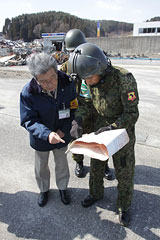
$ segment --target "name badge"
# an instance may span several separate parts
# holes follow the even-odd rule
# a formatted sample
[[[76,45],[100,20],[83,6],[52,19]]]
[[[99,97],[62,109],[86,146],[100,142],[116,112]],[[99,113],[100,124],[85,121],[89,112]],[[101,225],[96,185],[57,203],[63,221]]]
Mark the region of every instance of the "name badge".
[[[70,109],[63,109],[65,110],[60,110],[58,111],[59,115],[59,119],[63,119],[71,117],[70,116]]]

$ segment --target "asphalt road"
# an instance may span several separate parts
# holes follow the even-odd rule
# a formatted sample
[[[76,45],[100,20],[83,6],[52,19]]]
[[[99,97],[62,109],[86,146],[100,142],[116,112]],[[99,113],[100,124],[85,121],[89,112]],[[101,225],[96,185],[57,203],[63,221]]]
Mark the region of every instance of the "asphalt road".
[[[125,228],[120,225],[115,210],[116,196],[117,192],[116,188],[117,182],[115,178],[113,181],[104,180],[105,190],[105,194],[104,199],[87,209],[82,208],[80,202],[88,194],[89,168],[89,158],[84,158],[86,174],[85,178],[79,179],[74,175],[74,170],[75,164],[71,157],[71,154],[68,154],[71,178],[70,177],[69,188],[72,198],[71,204],[67,206],[63,205],[60,199],[59,193],[55,184],[54,173],[54,160],[50,155],[51,182],[51,189],[48,203],[44,208],[40,208],[37,204],[37,200],[39,192],[34,176],[34,168],[33,151],[29,146],[28,133],[19,125],[19,94],[23,86],[30,78],[27,78],[26,67],[14,67],[0,68],[0,240],[7,240],[28,239],[49,240],[120,240],[124,239],[131,240],[160,240],[160,123],[160,61],[138,61],[112,60],[113,64],[125,67],[133,73],[137,80],[140,97],[140,105],[139,103],[140,116],[136,126],[137,141],[135,150],[136,154],[135,187],[133,202],[131,211],[132,215],[132,219],[129,228]],[[109,164],[114,173],[112,158]]]

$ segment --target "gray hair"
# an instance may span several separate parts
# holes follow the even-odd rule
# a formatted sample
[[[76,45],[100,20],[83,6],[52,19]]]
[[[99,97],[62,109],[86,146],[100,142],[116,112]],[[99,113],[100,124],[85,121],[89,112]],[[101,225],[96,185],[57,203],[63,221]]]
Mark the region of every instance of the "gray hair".
[[[27,64],[30,71],[33,76],[35,77],[40,74],[44,74],[49,70],[52,68],[57,72],[57,63],[56,59],[52,57],[52,56],[45,52],[40,52],[42,53],[35,53],[30,55],[27,59]]]

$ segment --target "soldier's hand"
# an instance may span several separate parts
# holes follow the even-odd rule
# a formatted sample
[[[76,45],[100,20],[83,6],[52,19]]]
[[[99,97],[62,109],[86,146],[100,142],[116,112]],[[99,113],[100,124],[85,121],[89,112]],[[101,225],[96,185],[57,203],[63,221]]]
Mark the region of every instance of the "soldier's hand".
[[[94,134],[96,135],[105,131],[107,131],[115,129],[112,125],[108,125],[110,126],[102,127],[95,132]]]
[[[70,134],[73,139],[76,139],[82,136],[83,131],[82,126],[80,122],[77,122],[79,121],[75,119],[75,120],[72,121],[72,127],[70,131]]]

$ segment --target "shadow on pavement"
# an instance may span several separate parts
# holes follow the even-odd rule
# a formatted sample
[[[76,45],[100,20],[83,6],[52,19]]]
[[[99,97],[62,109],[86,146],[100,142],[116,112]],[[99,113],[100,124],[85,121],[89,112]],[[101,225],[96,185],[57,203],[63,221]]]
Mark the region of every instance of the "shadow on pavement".
[[[135,170],[135,176],[134,180],[135,184],[145,185],[152,186],[160,186],[160,168],[156,168],[148,166],[140,165],[136,165]]]
[[[146,192],[149,190],[144,188],[144,190],[142,191],[134,190],[134,195],[131,209],[130,211],[131,215],[131,219],[130,224],[128,228],[133,232],[142,237],[143,239],[148,240],[159,240],[160,238],[160,216],[159,212],[160,206],[160,196]],[[116,212],[115,201],[116,203],[116,188],[114,187],[110,187],[105,189],[105,194],[104,199],[96,204],[98,206],[103,209],[106,209],[113,212]],[[123,237],[120,233],[120,236],[116,235],[116,237],[110,230],[110,238],[108,239],[123,239]],[[133,239],[131,238],[126,238],[129,239]]]
[[[87,194],[88,190],[78,189],[69,189],[72,197],[72,203],[69,205],[64,205],[60,200],[59,191],[54,189],[55,190],[50,190],[49,200],[46,206],[41,209],[37,204],[38,194],[31,192],[24,191],[18,192],[14,194],[10,194],[3,192],[0,193],[0,221],[8,225],[8,232],[15,234],[17,238],[18,237],[29,239],[50,240],[48,239],[57,240],[70,240],[78,237],[83,239],[87,235],[93,236],[93,237],[101,240],[105,240],[104,236],[110,234],[110,230],[114,228],[115,230],[113,236],[108,239],[115,239],[115,234],[119,234],[120,231],[122,236],[118,239],[124,239],[126,235],[125,228],[119,225],[105,219],[101,219],[101,211],[97,211],[97,205],[93,205],[90,209],[85,209],[78,203],[76,201]]]
[[[72,204],[65,206],[60,200],[59,191],[56,189],[50,189],[49,201],[45,207],[41,208],[37,205],[38,193],[23,191],[12,194],[1,192],[0,195],[0,221],[8,225],[8,232],[15,234],[18,237],[30,239],[49,240],[69,240],[77,238],[82,239],[88,239],[88,236],[101,240],[107,239],[114,240],[120,239],[121,240],[126,238],[126,228],[119,225],[117,218],[114,212],[114,207],[116,199],[115,195],[116,191],[116,187],[110,187],[105,189],[105,194],[104,199],[98,202],[90,208],[85,209],[80,204],[82,197],[88,195],[88,190],[84,189],[69,189],[72,197]],[[157,240],[160,239],[151,230],[160,227],[160,216],[156,214],[159,209],[160,197],[154,194],[150,194],[146,192],[139,191],[135,191],[132,212],[132,220],[130,226],[130,230],[147,240],[152,239]]]
[[[138,235],[142,237],[146,240],[159,240],[160,238],[160,216],[159,212],[160,206],[160,196],[159,196],[155,194],[148,193],[148,188],[145,193],[145,187],[143,191],[139,191],[135,190],[134,193],[134,198],[131,211],[132,213],[132,220],[131,227],[130,229]]]

